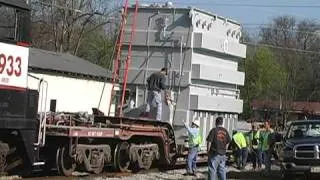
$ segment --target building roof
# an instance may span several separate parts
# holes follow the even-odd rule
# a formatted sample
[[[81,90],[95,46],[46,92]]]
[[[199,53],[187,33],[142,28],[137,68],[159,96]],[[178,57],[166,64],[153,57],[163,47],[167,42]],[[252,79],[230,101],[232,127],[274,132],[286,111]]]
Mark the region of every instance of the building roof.
[[[29,63],[29,68],[41,70],[46,70],[55,71],[63,73],[71,73],[77,75],[81,75],[98,78],[111,78],[111,72],[108,70],[102,67],[92,63],[86,60],[70,54],[63,53],[59,53],[43,50],[34,48],[30,48]]]
[[[29,5],[23,0],[0,0],[0,4],[4,4],[9,6],[13,6],[14,7],[23,9],[28,10],[30,9]]]

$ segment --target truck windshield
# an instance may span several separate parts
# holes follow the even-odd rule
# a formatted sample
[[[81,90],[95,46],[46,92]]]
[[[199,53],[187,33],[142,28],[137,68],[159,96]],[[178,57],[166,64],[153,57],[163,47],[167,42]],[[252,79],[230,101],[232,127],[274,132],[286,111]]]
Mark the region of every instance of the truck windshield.
[[[305,122],[307,123],[303,123],[293,124],[291,125],[287,134],[287,138],[295,138],[312,137],[319,137],[320,135],[320,122]]]

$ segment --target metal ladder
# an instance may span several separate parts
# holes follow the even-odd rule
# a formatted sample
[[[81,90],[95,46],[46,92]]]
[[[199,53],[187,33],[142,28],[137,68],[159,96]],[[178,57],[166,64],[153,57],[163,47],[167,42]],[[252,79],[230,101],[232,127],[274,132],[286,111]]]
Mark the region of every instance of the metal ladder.
[[[39,122],[38,137],[37,142],[33,145],[42,147],[45,145],[45,141],[46,123],[47,114],[46,111],[47,98],[48,88],[48,82],[44,80],[41,78],[28,74],[28,76],[38,80],[39,82],[38,86],[39,98],[39,110],[38,108],[39,116]]]
[[[113,99],[115,95],[115,91],[114,88],[116,83],[120,83],[120,69],[121,63],[120,61],[122,48],[124,37],[125,26],[127,23],[129,0],[126,0],[125,3],[121,21],[119,34],[116,45],[116,56],[114,60],[113,70],[112,81],[112,85],[110,102],[109,106],[108,115],[110,115],[110,111],[112,103],[112,99]],[[130,37],[128,44],[128,51],[124,66],[125,66],[124,73],[123,71],[122,89],[122,93],[121,100],[119,108],[119,116],[122,117],[123,115],[122,109],[124,104],[126,89],[128,77],[128,73],[131,61],[132,49],[132,43],[134,39],[136,26],[136,20],[138,9],[138,0],[135,0],[135,9],[132,18],[131,30]]]
[[[38,109],[39,117],[39,123],[38,132],[37,141],[38,142],[34,143],[34,150],[38,153],[37,156],[39,159],[39,148],[44,146],[45,145],[46,131],[46,121],[47,117],[46,106],[47,102],[48,86],[48,82],[43,79],[30,74],[27,75],[30,77],[36,79],[40,82],[38,84],[39,100],[38,105],[39,105]],[[41,166],[45,164],[45,162],[43,161],[33,162],[33,166]]]
[[[115,91],[114,90],[115,84],[119,82],[119,71],[120,61],[122,46],[124,35],[124,26],[126,25],[126,21],[128,8],[129,1],[127,0],[126,1],[123,10],[122,15],[122,19],[120,24],[120,28],[118,38],[116,44],[116,54],[113,65],[112,81],[112,85],[110,97],[110,102],[108,112],[108,116],[110,116],[110,112],[113,99],[115,95]]]

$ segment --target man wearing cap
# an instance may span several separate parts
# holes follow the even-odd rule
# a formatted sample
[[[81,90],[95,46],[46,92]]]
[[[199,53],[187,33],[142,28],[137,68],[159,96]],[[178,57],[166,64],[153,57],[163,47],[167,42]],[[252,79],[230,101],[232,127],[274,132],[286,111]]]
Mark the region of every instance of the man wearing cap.
[[[190,127],[188,126],[186,122],[184,124],[188,131],[189,138],[188,146],[189,144],[188,158],[187,167],[187,171],[186,175],[192,175],[196,176],[196,161],[199,148],[200,144],[202,143],[202,139],[199,130],[200,124],[200,120],[196,120],[192,122],[192,126]]]
[[[148,91],[147,102],[145,113],[143,116],[148,117],[150,117],[150,108],[152,107],[157,107],[156,120],[161,120],[162,108],[162,104],[161,91],[166,89],[165,85],[166,81],[166,77],[165,77],[168,73],[168,71],[166,67],[164,67],[158,72],[156,72],[150,75],[147,80]]]

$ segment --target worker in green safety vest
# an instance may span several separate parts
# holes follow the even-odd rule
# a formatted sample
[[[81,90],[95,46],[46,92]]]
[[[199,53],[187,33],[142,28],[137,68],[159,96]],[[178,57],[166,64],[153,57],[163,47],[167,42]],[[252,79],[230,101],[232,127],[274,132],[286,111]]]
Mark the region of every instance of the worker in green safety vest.
[[[270,121],[268,120],[264,122],[264,131],[263,129],[260,133],[260,140],[261,146],[260,146],[263,153],[265,168],[265,172],[266,174],[270,174],[271,168],[271,158],[273,150],[274,142],[275,144],[274,135],[274,130],[271,128]]]
[[[191,127],[189,127],[186,123],[184,124],[188,131],[189,141],[188,143],[189,147],[188,156],[187,171],[186,175],[191,175],[196,176],[196,161],[199,148],[202,142],[202,139],[201,134],[199,130],[200,124],[200,120],[194,120]]]
[[[250,132],[249,131],[247,135],[248,143],[248,147],[250,154],[250,159],[253,165],[253,170],[257,170],[256,169],[258,163],[258,169],[261,169],[262,161],[262,155],[261,148],[259,148],[260,142],[260,131],[256,123],[252,123],[251,126],[252,128]]]
[[[242,170],[245,168],[247,161],[248,154],[247,141],[245,136],[243,132],[240,132],[234,131],[232,139],[234,150],[235,148],[235,151],[237,159],[237,168],[241,170]]]

